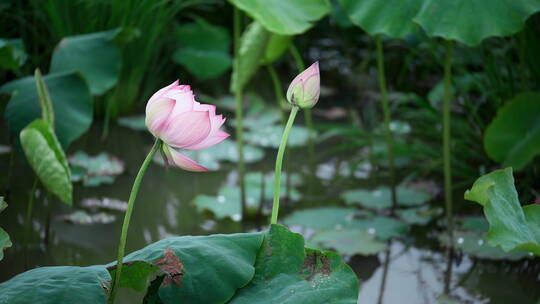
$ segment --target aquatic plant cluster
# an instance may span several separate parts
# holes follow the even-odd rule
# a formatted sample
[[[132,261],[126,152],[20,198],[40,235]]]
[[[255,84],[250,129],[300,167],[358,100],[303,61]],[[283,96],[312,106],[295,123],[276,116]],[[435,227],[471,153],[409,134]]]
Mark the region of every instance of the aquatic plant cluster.
[[[304,0],[82,1],[48,0],[38,4],[8,0],[0,9],[0,81],[1,119],[0,166],[5,172],[0,179],[0,303],[337,303],[495,303],[495,301],[540,304],[540,183],[540,2],[536,0],[466,1],[444,0]],[[392,284],[391,266],[411,252],[420,265],[414,274],[424,290],[414,299]],[[494,291],[507,276],[520,277],[507,296]],[[497,278],[490,273],[494,268],[508,271]],[[427,261],[436,265],[432,274],[422,265]],[[489,292],[479,285],[489,281]]]

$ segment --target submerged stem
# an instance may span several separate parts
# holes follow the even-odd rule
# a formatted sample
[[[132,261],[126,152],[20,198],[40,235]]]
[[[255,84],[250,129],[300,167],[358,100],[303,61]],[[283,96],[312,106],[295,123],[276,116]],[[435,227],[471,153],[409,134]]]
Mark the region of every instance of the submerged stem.
[[[379,34],[376,38],[376,53],[377,59],[378,79],[381,96],[382,107],[384,119],[384,129],[385,133],[388,156],[390,171],[390,179],[392,207],[391,212],[393,214],[397,206],[396,181],[395,164],[393,146],[394,145],[392,132],[390,128],[390,123],[391,117],[388,98],[385,75],[384,56],[381,38]]]
[[[131,191],[128,202],[128,206],[124,218],[118,252],[116,273],[114,277],[114,281],[112,285],[112,288],[109,300],[109,303],[114,303],[115,299],[119,286],[120,279],[123,265],[123,256],[124,256],[128,230],[131,217],[133,210],[134,205],[140,186],[143,177],[146,171],[156,152],[160,149],[162,142],[160,139],[156,139],[155,143],[142,164],[133,184]]]
[[[444,88],[443,111],[443,150],[445,202],[446,214],[448,228],[449,242],[450,245],[448,254],[449,262],[445,280],[446,284],[445,292],[448,292],[451,279],[451,261],[453,246],[453,217],[452,184],[451,161],[451,147],[450,143],[451,137],[451,113],[450,102],[452,97],[451,86],[451,67],[452,61],[453,45],[451,41],[448,41],[446,48],[446,55],[444,63]]]
[[[274,183],[274,192],[272,212],[271,219],[271,224],[276,224],[278,216],[279,210],[280,191],[281,175],[282,164],[284,153],[286,149],[287,142],[289,134],[295,119],[297,113],[299,108],[297,106],[293,106],[283,133],[277,155],[275,164]]]

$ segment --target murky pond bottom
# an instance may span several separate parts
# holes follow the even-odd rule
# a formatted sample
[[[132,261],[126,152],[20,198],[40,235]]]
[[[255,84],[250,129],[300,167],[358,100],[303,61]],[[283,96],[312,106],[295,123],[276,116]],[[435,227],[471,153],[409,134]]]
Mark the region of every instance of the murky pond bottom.
[[[122,212],[109,212],[117,219],[111,223],[79,225],[66,222],[62,217],[80,208],[80,201],[89,198],[127,200],[133,179],[146,153],[152,145],[152,138],[147,132],[136,132],[120,127],[112,127],[106,142],[100,141],[101,129],[94,128],[70,148],[70,154],[80,150],[94,155],[104,150],[125,161],[125,172],[112,183],[95,187],[76,186],[74,193],[74,207],[70,208],[38,192],[34,206],[31,229],[26,227],[27,203],[33,180],[31,170],[19,161],[15,164],[10,188],[9,207],[0,217],[3,227],[11,236],[13,247],[6,251],[4,260],[0,264],[0,283],[17,274],[34,267],[56,265],[88,265],[109,263],[115,259],[121,226]],[[142,183],[129,231],[127,252],[134,251],[160,239],[175,235],[203,235],[217,233],[231,233],[256,229],[258,224],[252,221],[245,225],[229,219],[217,221],[210,213],[199,213],[192,202],[197,194],[216,195],[218,188],[229,179],[235,164],[226,165],[221,171],[203,174],[190,173],[174,169],[166,170],[155,162],[150,167]],[[447,265],[445,252],[417,242],[414,235],[408,235],[403,242],[393,241],[387,251],[367,257],[355,256],[347,259],[362,282],[358,302],[363,304],[388,303],[412,304],[437,303],[437,299],[444,289],[444,277]],[[458,303],[537,304],[540,297],[540,265],[537,260],[524,260],[517,262],[497,262],[473,259],[458,253],[453,265],[453,278],[450,289]],[[269,150],[263,163],[248,167],[271,172],[275,150]],[[4,173],[9,169],[9,154],[0,155],[0,167]],[[298,208],[308,208],[312,202],[301,199],[297,206],[287,206],[285,213]],[[6,174],[0,178],[1,184],[6,184]],[[262,219],[263,228],[267,219]]]

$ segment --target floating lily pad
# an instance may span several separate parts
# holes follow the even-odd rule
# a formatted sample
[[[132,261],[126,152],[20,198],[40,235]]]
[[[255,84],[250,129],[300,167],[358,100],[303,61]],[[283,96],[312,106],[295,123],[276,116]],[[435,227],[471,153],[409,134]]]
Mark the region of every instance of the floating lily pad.
[[[409,224],[420,225],[424,225],[428,223],[436,217],[440,216],[443,212],[443,208],[437,207],[422,206],[417,208],[410,208],[397,210],[396,212],[400,219],[404,221]]]
[[[80,151],[69,157],[69,162],[73,168],[72,173],[72,181],[77,182],[82,181],[84,186],[97,186],[103,184],[110,184],[114,182],[115,177],[124,172],[124,164],[122,161],[115,157],[103,152],[95,156],[90,156],[84,152]]]
[[[121,126],[129,128],[133,130],[140,131],[146,131],[147,129],[145,121],[145,117],[144,115],[140,115],[138,116],[122,117],[117,120],[117,123]]]
[[[316,233],[312,238],[312,242],[318,243],[326,248],[332,248],[344,255],[354,255],[358,254],[365,255],[371,255],[382,251],[386,249],[386,245],[384,242],[376,240],[373,234],[371,234],[364,230],[351,228],[352,229],[334,230],[327,230]]]
[[[356,216],[360,215],[364,216],[370,214],[365,211],[353,208],[335,207],[328,207],[326,208],[316,208],[300,210],[296,211],[289,215],[283,220],[284,224],[291,226],[294,225],[298,225],[306,228],[310,228],[319,230],[328,229],[341,228],[348,225]]]
[[[197,208],[199,212],[206,210],[208,210],[212,212],[216,218],[220,219],[225,218],[230,218],[235,221],[239,221],[242,219],[241,212],[240,196],[240,192],[239,188],[231,187],[225,187],[219,190],[218,196],[200,195],[195,197],[194,203]]]
[[[96,210],[98,209],[102,209],[118,211],[122,212],[126,211],[128,206],[127,202],[115,199],[107,198],[105,197],[101,199],[95,198],[88,198],[81,201],[80,206]]]
[[[11,152],[11,147],[9,146],[4,145],[0,145],[0,155],[2,154],[6,154]]]
[[[278,148],[280,143],[283,131],[283,125],[266,125],[249,131],[244,134],[245,141],[251,144],[258,146],[265,147]],[[309,132],[306,127],[297,126],[293,126],[291,129],[288,140],[288,147],[297,147],[305,145],[307,143],[309,136]]]
[[[356,228],[365,231],[369,234],[375,236],[379,240],[388,240],[408,232],[408,225],[405,223],[399,220],[384,216],[373,216],[375,217],[370,217],[352,220],[347,227]]]
[[[220,161],[227,161],[236,163],[238,160],[238,149],[235,141],[229,140],[225,140],[225,141],[206,149],[194,151],[184,150],[182,153],[200,163],[211,170],[216,170],[220,168]],[[244,163],[254,163],[260,161],[264,156],[264,152],[262,149],[249,145],[243,145],[244,159]]]
[[[231,186],[224,186],[218,192],[217,196],[203,195],[199,195],[195,198],[194,203],[199,211],[207,210],[212,212],[216,218],[230,218],[236,221],[241,220],[241,211],[240,188]],[[264,202],[272,200],[273,196],[273,174],[268,174],[264,176],[264,187],[265,191],[263,197],[261,194],[263,181],[261,172],[252,172],[247,174],[245,178],[246,194],[247,212],[253,214],[257,213],[259,208],[263,214],[269,214],[272,209],[264,205]],[[299,176],[293,174],[289,199],[293,201],[300,199],[301,196],[297,189],[294,188],[294,185],[299,182]],[[285,198],[287,194],[286,190],[280,192],[281,198]],[[263,199],[263,209],[260,209],[261,199]],[[282,179],[286,180],[286,174]]]
[[[103,224],[107,224],[116,221],[116,216],[102,212],[94,214],[90,214],[83,210],[79,210],[69,214],[59,217],[60,219],[70,223],[80,225]]]
[[[342,198],[346,201],[347,204],[356,204],[367,208],[380,209],[385,209],[391,207],[392,204],[391,199],[391,192],[389,188],[384,186],[382,186],[372,190],[355,190],[347,191],[342,194]],[[432,196],[428,193],[420,190],[399,186],[397,189],[397,195],[398,205],[403,206],[415,206],[423,204],[430,200]]]
[[[528,252],[520,250],[514,250],[507,252],[505,252],[500,248],[492,246],[487,243],[485,232],[467,231],[454,231],[454,247],[460,250],[464,253],[481,259],[498,260],[519,260],[529,256]],[[449,240],[447,234],[441,233],[438,238],[443,245],[448,246],[449,244]]]
[[[491,246],[487,241],[487,233],[489,228],[489,224],[485,218],[477,216],[470,216],[472,217],[459,218],[455,220],[454,243],[454,247],[471,256],[482,259],[497,260],[518,260],[529,256],[528,252],[521,250],[514,250],[507,252],[503,251],[500,247]],[[449,240],[448,236],[445,232],[441,232],[437,237],[444,247],[449,245]]]

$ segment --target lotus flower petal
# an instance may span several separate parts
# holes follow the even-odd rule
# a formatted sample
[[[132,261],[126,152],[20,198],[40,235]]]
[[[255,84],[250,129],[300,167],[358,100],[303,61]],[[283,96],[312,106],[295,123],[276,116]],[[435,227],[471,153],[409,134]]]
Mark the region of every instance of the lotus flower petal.
[[[166,130],[162,133],[161,138],[165,143],[177,148],[182,148],[200,143],[207,138],[211,130],[211,122],[209,112],[203,111],[189,111],[170,118]]]
[[[171,147],[167,145],[163,145],[163,149],[167,157],[171,164],[182,169],[193,172],[206,172],[211,171],[204,167],[195,161],[180,153]]]

